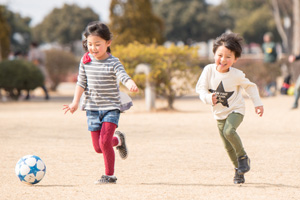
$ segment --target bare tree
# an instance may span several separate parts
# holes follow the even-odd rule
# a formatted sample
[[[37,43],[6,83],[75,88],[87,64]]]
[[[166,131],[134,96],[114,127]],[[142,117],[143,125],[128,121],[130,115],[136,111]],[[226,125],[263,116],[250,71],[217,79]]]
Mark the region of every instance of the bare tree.
[[[299,7],[300,5],[299,0],[293,0],[293,20],[294,18],[293,25],[293,51],[292,53],[296,55],[299,55],[300,51],[300,18],[299,13],[300,15]]]
[[[272,8],[273,8],[272,10],[275,22],[278,32],[282,39],[284,49],[287,50],[289,49],[288,40],[287,34],[284,29],[283,26],[281,18],[278,4],[277,0],[272,0]],[[295,0],[297,1],[299,0]]]

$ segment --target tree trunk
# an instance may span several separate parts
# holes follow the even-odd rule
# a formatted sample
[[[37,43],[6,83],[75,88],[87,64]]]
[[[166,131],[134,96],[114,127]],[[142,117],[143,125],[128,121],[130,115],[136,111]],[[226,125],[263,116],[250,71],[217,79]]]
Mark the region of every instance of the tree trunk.
[[[175,97],[174,98],[171,94],[170,97],[169,95],[167,99],[168,101],[168,109],[173,110],[174,109],[173,105]]]
[[[289,47],[288,43],[288,39],[285,31],[284,30],[283,26],[281,22],[281,20],[278,4],[277,0],[272,0],[272,5],[273,9],[272,9],[275,22],[279,35],[280,35],[283,42],[283,46],[285,51],[288,51],[290,47]],[[297,1],[299,0],[295,0]]]
[[[1,39],[0,41],[0,63],[2,60],[2,52],[1,43]]]
[[[299,55],[300,53],[300,28],[299,9],[299,0],[293,0],[293,16],[294,20],[293,27],[293,54],[295,55]]]

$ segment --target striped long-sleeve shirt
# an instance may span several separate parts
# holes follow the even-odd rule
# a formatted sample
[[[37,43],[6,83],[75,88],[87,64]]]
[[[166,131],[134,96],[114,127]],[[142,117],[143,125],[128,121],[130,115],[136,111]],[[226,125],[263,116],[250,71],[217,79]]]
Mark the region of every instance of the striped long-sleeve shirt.
[[[93,111],[101,110],[109,110],[120,109],[120,94],[118,85],[118,81],[120,81],[124,84],[130,79],[119,59],[111,55],[107,59],[103,60],[96,60],[90,53],[91,62],[84,64],[81,59],[77,84],[83,88],[84,88],[84,96],[82,100],[82,110],[95,110]]]

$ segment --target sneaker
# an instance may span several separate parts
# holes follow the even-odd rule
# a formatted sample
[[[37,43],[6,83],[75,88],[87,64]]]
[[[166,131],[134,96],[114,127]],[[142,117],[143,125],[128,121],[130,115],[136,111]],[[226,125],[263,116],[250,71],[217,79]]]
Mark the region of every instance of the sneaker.
[[[116,147],[116,148],[119,152],[119,154],[122,159],[126,159],[128,156],[128,150],[126,145],[125,136],[124,134],[119,131],[116,131],[115,133],[119,138],[121,142],[121,145]]]
[[[241,175],[242,175],[250,170],[250,160],[247,155],[243,156],[240,156],[238,159],[238,174]]]
[[[96,186],[98,184],[115,184],[117,180],[118,179],[114,176],[111,176],[103,175],[99,180],[95,181]]]
[[[238,170],[239,169],[235,168],[235,175],[233,180],[234,184],[243,184],[245,181],[244,175],[240,175],[238,174]]]

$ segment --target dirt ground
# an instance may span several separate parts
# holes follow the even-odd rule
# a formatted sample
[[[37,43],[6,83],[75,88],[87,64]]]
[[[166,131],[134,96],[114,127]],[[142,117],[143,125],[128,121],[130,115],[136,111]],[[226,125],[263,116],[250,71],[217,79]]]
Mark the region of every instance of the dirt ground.
[[[116,185],[94,185],[94,181],[98,179],[104,172],[103,156],[94,152],[86,123],[85,112],[79,111],[74,114],[63,115],[62,105],[71,103],[71,95],[64,96],[67,92],[63,94],[53,94],[50,101],[44,101],[42,97],[36,96],[30,101],[7,102],[0,102],[0,167],[1,171],[0,200],[30,200],[34,199],[49,200],[86,200],[160,200],[164,199],[177,200],[196,200],[200,199],[209,200],[223,199],[228,200],[293,200],[300,199],[300,110],[290,110],[294,97],[277,95],[276,97],[264,98],[265,113],[262,119],[256,115],[251,100],[246,100],[246,116],[238,131],[244,144],[245,149],[251,159],[251,171],[245,175],[246,183],[242,185],[233,185],[233,168],[219,138],[216,122],[213,118],[209,106],[204,104],[194,95],[176,101],[174,106],[178,111],[168,112],[164,111],[146,112],[143,99],[135,99],[133,108],[121,116],[118,130],[122,131],[126,134],[129,151],[129,157],[125,160],[121,160],[116,151],[116,161],[115,174],[118,180]],[[21,183],[16,176],[14,170],[17,162],[23,155],[33,154],[41,157],[48,169],[44,178],[39,184],[32,186]],[[163,107],[165,102],[157,101],[157,107]]]

